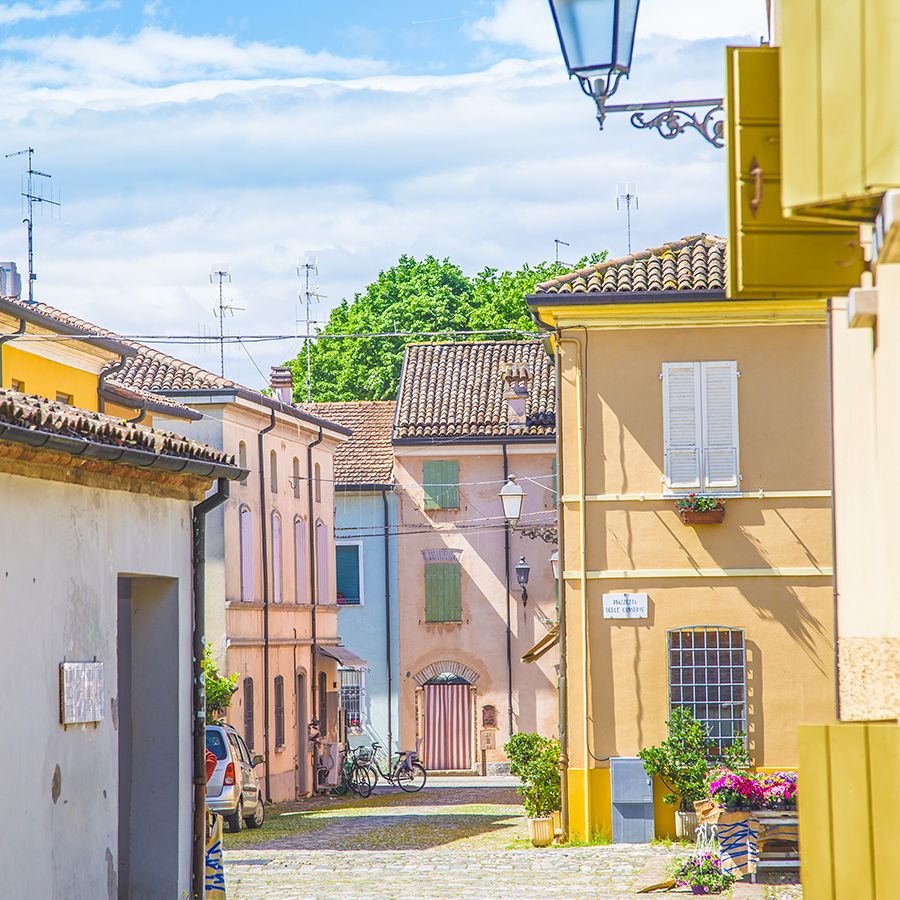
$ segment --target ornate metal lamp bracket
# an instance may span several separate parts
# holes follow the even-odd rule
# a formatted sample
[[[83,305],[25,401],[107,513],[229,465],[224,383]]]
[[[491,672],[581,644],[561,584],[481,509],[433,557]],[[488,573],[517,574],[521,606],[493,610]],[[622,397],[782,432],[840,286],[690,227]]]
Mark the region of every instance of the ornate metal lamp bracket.
[[[607,112],[631,112],[631,124],[638,129],[656,129],[660,136],[667,140],[672,140],[690,129],[696,130],[709,144],[717,148],[724,147],[724,110],[722,98],[710,98],[694,101],[674,101],[638,104],[624,104],[605,107]],[[644,115],[657,111],[656,115],[646,119]],[[690,110],[703,110],[703,112],[694,112]]]

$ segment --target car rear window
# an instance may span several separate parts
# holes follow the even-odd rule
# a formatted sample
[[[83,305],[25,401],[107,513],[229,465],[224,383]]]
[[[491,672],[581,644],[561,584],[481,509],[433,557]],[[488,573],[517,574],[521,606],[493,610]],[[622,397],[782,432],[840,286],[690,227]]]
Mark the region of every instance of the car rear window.
[[[221,732],[213,730],[206,730],[206,748],[214,753],[217,759],[222,760],[227,759],[227,749],[226,742]]]

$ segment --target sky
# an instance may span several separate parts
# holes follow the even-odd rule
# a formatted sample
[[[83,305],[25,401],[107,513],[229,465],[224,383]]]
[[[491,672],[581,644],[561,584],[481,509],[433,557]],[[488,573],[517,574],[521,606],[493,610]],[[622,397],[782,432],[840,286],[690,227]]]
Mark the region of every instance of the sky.
[[[217,293],[209,272],[224,268],[232,274],[224,298],[238,309],[225,322],[229,334],[297,334],[299,265],[308,258],[319,265],[313,319],[324,322],[332,305],[359,292],[403,253],[449,257],[471,275],[487,266],[503,269],[554,257],[554,238],[566,241],[563,262],[605,249],[614,257],[626,254],[625,217],[616,207],[617,185],[635,183],[639,207],[632,220],[634,250],[703,231],[725,233],[725,155],[690,132],[671,142],[631,126],[625,114],[611,115],[600,133],[591,102],[567,76],[546,0],[396,0],[292,3],[217,1],[21,0],[0,5],[0,259],[27,266],[21,199],[23,157],[1,158],[31,145],[36,169],[49,173],[63,204],[58,216],[35,214],[35,298],[127,335],[218,334]],[[722,96],[726,45],[757,43],[766,32],[764,0],[642,0],[631,76],[614,98],[620,103]],[[226,346],[226,376],[261,388],[270,368],[295,355],[300,344],[294,340]],[[218,346],[193,344],[162,349],[218,372]]]

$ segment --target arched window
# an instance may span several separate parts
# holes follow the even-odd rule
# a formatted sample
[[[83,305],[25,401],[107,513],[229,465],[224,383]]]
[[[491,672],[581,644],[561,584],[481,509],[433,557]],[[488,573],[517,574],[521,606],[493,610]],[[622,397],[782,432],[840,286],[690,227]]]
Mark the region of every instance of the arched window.
[[[277,456],[276,451],[272,450],[270,453],[270,488],[272,493],[277,493],[278,487]]]
[[[254,706],[253,683],[252,677],[245,677],[243,680],[244,720],[244,737],[248,747],[252,749],[254,745]]]
[[[253,531],[251,510],[246,506],[240,506],[240,599],[247,602],[253,600],[254,583],[253,546]]]
[[[314,469],[315,499],[316,502],[321,502],[321,471],[320,464],[316,462]]]
[[[328,528],[322,520],[318,520],[316,524],[315,538],[316,550],[316,571],[317,603],[332,603],[335,599],[330,596],[329,581],[330,570],[329,561],[329,551]]]
[[[298,457],[293,457],[292,474],[292,478],[293,494],[295,498],[300,498],[301,496],[300,462]]]
[[[295,603],[308,602],[309,585],[307,565],[307,543],[306,526],[304,520],[298,516],[294,520],[294,560],[295,582]]]
[[[280,604],[283,600],[283,565],[281,516],[274,510],[271,515],[272,567],[273,602]]]
[[[240,441],[238,451],[238,462],[239,468],[246,470],[247,468],[247,449],[245,441]],[[245,476],[240,480],[240,484],[246,486],[247,484],[247,477]]]

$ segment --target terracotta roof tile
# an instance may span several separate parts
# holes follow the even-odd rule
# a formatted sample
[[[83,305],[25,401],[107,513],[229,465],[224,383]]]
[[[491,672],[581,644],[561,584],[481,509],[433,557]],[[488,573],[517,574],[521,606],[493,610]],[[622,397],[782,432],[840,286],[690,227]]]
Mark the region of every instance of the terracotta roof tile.
[[[389,484],[393,479],[393,455],[391,439],[396,405],[394,401],[367,401],[363,402],[326,402],[302,404],[301,408],[315,415],[344,426],[352,431],[351,437],[336,448],[334,460],[335,482],[340,485]]]
[[[540,340],[525,341],[461,342],[415,344],[407,347],[399,393],[395,439],[417,439],[489,437],[530,437],[555,435],[555,368]],[[527,375],[527,394],[524,407],[524,424],[518,426],[509,422],[509,404],[505,398],[507,370],[514,378]]]
[[[725,291],[726,238],[705,234],[698,234],[613,260],[605,261],[577,271],[565,274],[536,286],[535,293],[620,293],[676,291]]]

